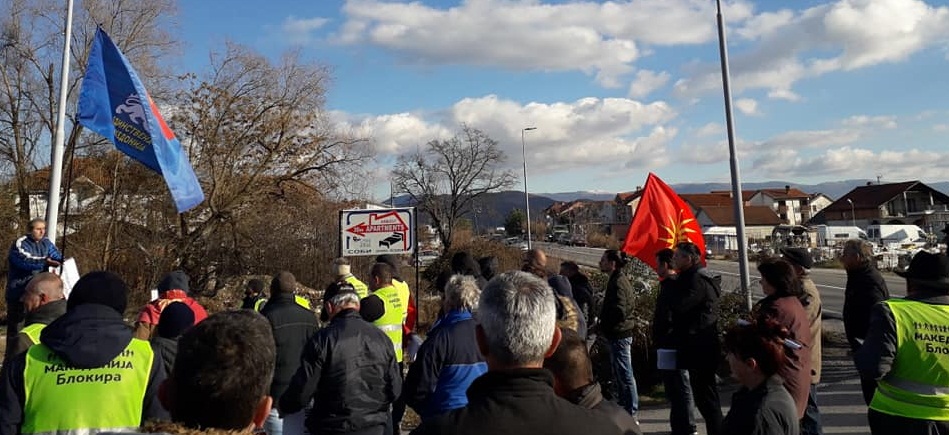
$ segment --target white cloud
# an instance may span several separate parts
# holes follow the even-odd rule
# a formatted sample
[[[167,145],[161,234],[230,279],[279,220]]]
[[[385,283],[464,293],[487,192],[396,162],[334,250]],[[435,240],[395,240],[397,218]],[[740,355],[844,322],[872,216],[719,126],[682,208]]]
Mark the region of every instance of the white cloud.
[[[402,61],[417,64],[460,64],[500,67],[512,70],[581,71],[594,76],[601,85],[612,87],[620,86],[622,77],[633,71],[633,63],[643,55],[639,45],[667,45],[700,44],[715,40],[714,6],[711,2],[694,0],[633,0],[626,2],[579,1],[560,4],[547,4],[535,1],[516,2],[508,0],[466,0],[455,6],[444,9],[415,2],[407,3],[376,0],[348,0],[342,9],[346,20],[335,39],[343,44],[374,44],[396,54]],[[751,2],[736,0],[726,4],[730,21],[738,22],[752,16]]]
[[[940,132],[949,132],[949,124],[936,124],[932,126],[933,131]]]
[[[712,136],[721,135],[725,133],[725,129],[722,124],[718,123],[711,122],[706,124],[695,131],[694,136],[699,137],[707,137]]]
[[[756,100],[748,98],[743,98],[735,101],[735,107],[743,114],[749,116],[760,116],[761,114],[758,110],[758,104]]]
[[[644,167],[664,164],[667,160],[665,147],[678,133],[677,129],[665,126],[678,115],[664,102],[643,103],[623,98],[585,98],[572,102],[523,104],[490,95],[478,98],[467,98],[458,102],[438,116],[415,113],[408,113],[363,117],[338,113],[334,117],[338,123],[374,137],[379,160],[391,159],[401,154],[409,153],[433,139],[446,139],[457,133],[462,123],[480,129],[499,142],[500,147],[509,155],[509,167],[518,167],[521,153],[521,128],[534,125],[538,129],[530,132],[525,137],[528,158],[534,171],[558,170],[562,169]]]
[[[793,100],[798,98],[791,88],[797,81],[837,71],[848,71],[885,63],[899,62],[928,47],[946,44],[949,39],[949,7],[928,5],[923,0],[839,0],[834,3],[812,7],[789,16],[787,11],[753,17],[740,26],[737,32],[741,36],[759,41],[749,50],[732,56],[731,68],[734,91],[739,94],[748,89],[767,89],[769,97]],[[680,95],[689,96],[721,88],[717,62],[692,68],[691,78],[678,82],[675,89]]]
[[[888,129],[893,129],[897,128],[897,121],[895,116],[878,116],[856,115],[848,118],[842,121],[842,125],[850,127],[872,127]]]
[[[279,27],[280,34],[289,42],[296,45],[302,45],[310,43],[314,40],[313,32],[325,26],[330,21],[326,18],[319,17],[309,18],[298,18],[291,15],[284,20]]]
[[[650,70],[640,70],[637,73],[630,87],[628,94],[630,98],[643,98],[666,85],[670,78],[670,74],[664,71],[658,73]]]
[[[753,169],[772,176],[793,177],[801,177],[832,176],[838,179],[853,178],[866,178],[876,174],[884,174],[887,179],[944,179],[945,169],[941,163],[949,157],[949,153],[943,153],[913,149],[902,151],[875,151],[863,148],[846,146],[827,150],[817,155],[802,156],[799,151],[790,149],[762,156],[754,161]]]

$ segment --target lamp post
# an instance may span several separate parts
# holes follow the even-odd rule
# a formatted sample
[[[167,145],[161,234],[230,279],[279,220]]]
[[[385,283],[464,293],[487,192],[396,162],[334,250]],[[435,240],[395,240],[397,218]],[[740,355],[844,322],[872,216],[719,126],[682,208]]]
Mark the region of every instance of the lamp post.
[[[847,198],[846,201],[850,204],[851,210],[852,226],[856,226],[855,223],[855,212],[854,205],[853,201],[849,198]]]
[[[527,233],[527,248],[532,250],[530,213],[527,173],[526,149],[525,142],[525,132],[528,131],[536,130],[536,127],[529,127],[521,129],[522,143],[522,151],[524,179],[525,207],[526,211]]]

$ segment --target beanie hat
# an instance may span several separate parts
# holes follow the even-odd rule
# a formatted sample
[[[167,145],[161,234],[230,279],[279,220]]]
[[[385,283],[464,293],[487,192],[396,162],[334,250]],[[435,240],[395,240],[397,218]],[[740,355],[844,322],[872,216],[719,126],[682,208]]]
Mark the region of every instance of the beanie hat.
[[[187,274],[180,270],[176,270],[165,275],[159,283],[157,287],[160,294],[171,290],[181,290],[187,293],[189,292],[189,278]]]
[[[366,322],[373,322],[382,317],[385,313],[385,305],[380,296],[372,294],[360,300],[360,315]]]
[[[76,283],[67,301],[67,310],[72,310],[79,305],[88,304],[98,304],[111,307],[122,316],[126,310],[129,289],[123,279],[112,272],[102,271],[94,271],[82,276]]]
[[[181,335],[185,330],[194,325],[195,316],[193,310],[185,304],[180,302],[172,302],[165,307],[160,316],[157,328],[157,332],[158,336],[172,339]]]

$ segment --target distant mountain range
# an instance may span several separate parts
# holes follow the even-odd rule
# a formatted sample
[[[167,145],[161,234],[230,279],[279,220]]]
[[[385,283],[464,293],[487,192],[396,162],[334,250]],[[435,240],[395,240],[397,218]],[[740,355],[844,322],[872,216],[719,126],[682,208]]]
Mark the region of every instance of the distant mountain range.
[[[491,228],[503,226],[505,218],[513,209],[524,209],[524,191],[504,191],[484,195],[476,201],[475,211],[467,215],[478,228]],[[756,182],[742,183],[743,190],[755,190],[767,188],[782,188],[789,186],[810,193],[823,193],[835,201],[856,187],[865,185],[872,180],[848,180],[815,184],[800,184],[782,181]],[[545,193],[531,193],[530,198],[532,221],[542,214],[544,210],[557,201],[566,202],[582,199],[597,201],[613,200],[617,192],[612,193],[604,192],[577,191],[573,192]],[[671,187],[678,193],[704,193],[731,189],[730,183],[687,183],[685,184],[672,184]],[[935,189],[945,193],[949,191],[949,182],[925,183]],[[408,197],[404,195],[394,198],[395,205],[401,207],[413,205]],[[419,214],[420,220],[423,224],[429,220],[424,214]]]

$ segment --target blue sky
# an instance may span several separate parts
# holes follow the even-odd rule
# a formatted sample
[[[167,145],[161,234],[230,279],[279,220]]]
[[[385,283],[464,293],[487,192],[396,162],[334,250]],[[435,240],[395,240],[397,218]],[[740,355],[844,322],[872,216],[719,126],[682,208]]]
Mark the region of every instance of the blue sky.
[[[729,171],[713,0],[552,1],[482,0],[453,1],[323,0],[310,2],[271,0],[264,3],[248,1],[191,1],[179,3],[178,25],[186,45],[183,61],[190,71],[206,69],[208,54],[230,39],[276,57],[286,50],[298,47],[308,59],[329,66],[334,74],[326,105],[341,128],[352,128],[373,138],[377,156],[367,173],[376,180],[375,197],[388,196],[388,173],[396,157],[432,139],[450,137],[464,123],[488,132],[510,156],[506,165],[521,174],[521,128],[535,126],[526,137],[531,192],[591,191],[622,192],[642,184],[650,170],[669,183],[728,181]],[[736,1],[725,5],[741,172],[744,181],[785,180],[801,184],[852,178],[937,181],[948,180],[949,90],[949,0]]]

